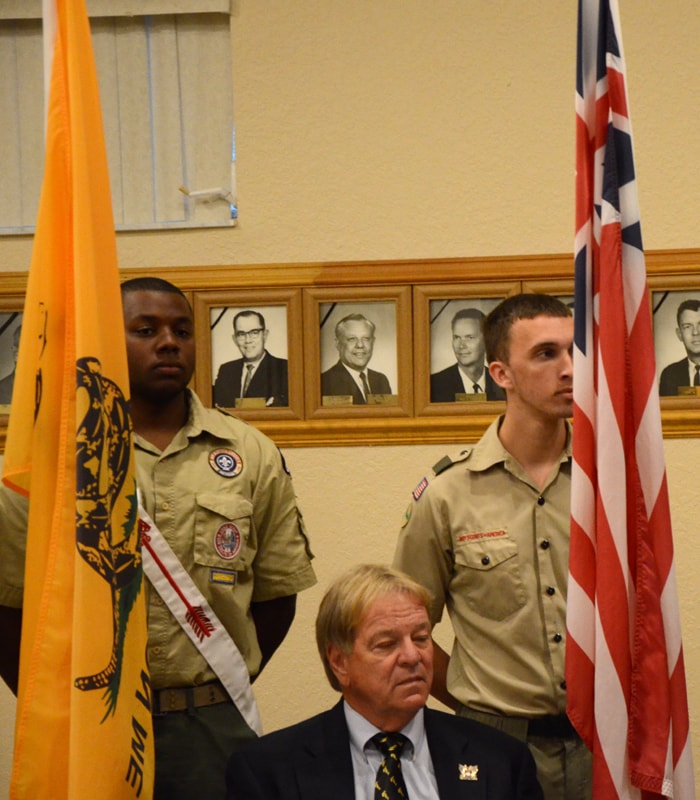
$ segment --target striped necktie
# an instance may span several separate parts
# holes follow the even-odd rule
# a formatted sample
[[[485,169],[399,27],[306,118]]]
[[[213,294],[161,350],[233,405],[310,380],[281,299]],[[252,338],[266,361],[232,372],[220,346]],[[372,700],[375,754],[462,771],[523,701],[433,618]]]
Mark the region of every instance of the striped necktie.
[[[359,373],[365,398],[366,400],[370,393],[370,389],[367,378],[366,373],[362,371]]]
[[[246,373],[241,394],[241,397],[245,397],[251,382],[254,365],[255,364],[249,363],[245,365],[246,367]]]

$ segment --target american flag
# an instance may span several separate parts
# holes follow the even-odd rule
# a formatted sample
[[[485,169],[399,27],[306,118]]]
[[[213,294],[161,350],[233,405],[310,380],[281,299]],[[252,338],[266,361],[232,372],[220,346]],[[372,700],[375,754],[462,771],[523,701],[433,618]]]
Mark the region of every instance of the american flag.
[[[594,755],[593,800],[665,797],[686,800],[695,798],[684,667],[674,572],[672,538],[648,289],[646,279],[617,0],[579,0],[576,117],[577,182],[576,187],[574,409],[574,459],[571,507],[571,546],[567,620],[567,658],[568,714]]]

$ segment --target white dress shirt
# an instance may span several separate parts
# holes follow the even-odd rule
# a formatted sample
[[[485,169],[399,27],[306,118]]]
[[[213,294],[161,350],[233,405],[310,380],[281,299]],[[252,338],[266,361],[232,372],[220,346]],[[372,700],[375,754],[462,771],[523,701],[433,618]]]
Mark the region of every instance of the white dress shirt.
[[[436,778],[425,732],[423,710],[420,710],[400,732],[409,739],[401,755],[401,764],[402,772],[410,800],[439,800]],[[384,756],[370,739],[381,731],[361,715],[344,702],[344,710],[350,736],[350,744],[354,775],[355,794],[356,800],[374,800],[374,785],[377,772]]]
[[[464,387],[464,393],[471,394],[475,392],[474,385],[477,384],[479,393],[485,393],[485,368],[483,369],[478,381],[476,381],[470,378],[462,369],[458,367],[458,371]]]

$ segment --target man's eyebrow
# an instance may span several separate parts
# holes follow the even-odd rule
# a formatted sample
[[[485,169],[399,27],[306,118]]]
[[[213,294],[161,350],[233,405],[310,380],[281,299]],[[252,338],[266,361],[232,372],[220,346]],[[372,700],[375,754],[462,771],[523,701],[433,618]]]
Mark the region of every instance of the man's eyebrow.
[[[530,349],[532,352],[545,348],[559,347],[559,343],[555,341],[549,340],[539,341],[533,344]]]
[[[369,640],[371,643],[374,639],[388,636],[396,636],[399,632],[399,628],[395,626],[393,627],[386,627],[377,630],[370,635]],[[424,630],[431,631],[431,625],[429,620],[425,620],[418,623],[413,627],[411,629],[411,633]]]
[[[162,319],[161,315],[157,314],[141,313],[134,316],[131,321],[134,322],[157,322]],[[180,325],[183,324],[192,324],[193,320],[191,316],[184,315],[175,319],[172,324]]]
[[[562,347],[567,348],[571,345],[562,339],[563,340],[546,340],[537,342],[532,345],[530,349],[533,351],[543,348],[557,348]]]

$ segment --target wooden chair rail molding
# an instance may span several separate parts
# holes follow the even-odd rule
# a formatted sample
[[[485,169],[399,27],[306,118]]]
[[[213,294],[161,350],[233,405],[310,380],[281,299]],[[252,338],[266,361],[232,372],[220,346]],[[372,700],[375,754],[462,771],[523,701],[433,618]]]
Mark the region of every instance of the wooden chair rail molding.
[[[211,403],[216,356],[211,333],[216,315],[232,308],[269,307],[282,312],[287,323],[289,374],[289,404],[286,408],[243,407],[234,411],[273,438],[282,447],[474,442],[505,405],[500,401],[461,403],[430,402],[432,304],[492,304],[505,295],[520,291],[542,291],[564,297],[573,297],[573,258],[570,253],[517,256],[323,263],[305,263],[121,269],[122,278],[156,275],[170,280],[188,294],[195,313],[198,365],[193,385],[205,403]],[[326,310],[337,305],[353,310],[356,303],[370,309],[393,309],[394,390],[398,393],[374,406],[326,406],[320,395],[321,360],[330,358],[319,333]],[[700,297],[700,249],[647,251],[646,259],[651,301],[656,309],[669,298],[664,310],[669,321],[679,298],[689,295]],[[700,396],[662,397],[661,412],[665,438],[700,436]],[[27,275],[23,272],[3,272],[0,281],[0,318],[22,310]],[[679,346],[675,339],[675,322],[665,322],[666,347]],[[8,415],[0,413],[0,447],[4,448]],[[227,343],[226,358],[241,357],[237,350]],[[9,345],[4,337],[0,339],[0,352]],[[372,364],[378,358],[379,335]]]

